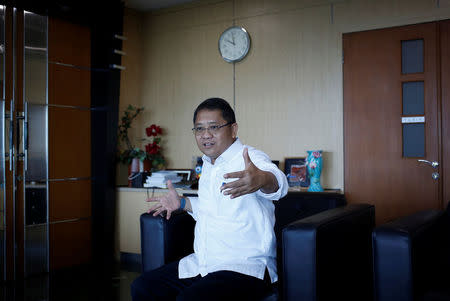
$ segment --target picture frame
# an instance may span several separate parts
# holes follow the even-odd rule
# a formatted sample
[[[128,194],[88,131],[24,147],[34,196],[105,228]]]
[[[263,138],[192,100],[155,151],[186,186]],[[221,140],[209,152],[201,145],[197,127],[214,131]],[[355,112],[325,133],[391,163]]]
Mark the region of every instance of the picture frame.
[[[306,164],[306,157],[291,157],[289,158],[285,158],[285,164],[284,171],[287,177],[289,186],[292,187],[298,186],[303,187],[309,187],[310,181]]]

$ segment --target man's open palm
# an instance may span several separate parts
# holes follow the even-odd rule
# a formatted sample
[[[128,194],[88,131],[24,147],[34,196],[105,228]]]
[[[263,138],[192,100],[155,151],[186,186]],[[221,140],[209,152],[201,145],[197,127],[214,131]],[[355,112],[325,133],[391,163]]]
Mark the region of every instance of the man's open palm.
[[[243,152],[243,156],[245,165],[245,169],[241,171],[229,173],[224,175],[224,178],[237,178],[238,180],[225,184],[221,187],[221,191],[226,195],[230,195],[230,198],[235,198],[247,194],[252,193],[258,190],[266,184],[266,177],[263,171],[256,167],[251,160],[248,153],[248,149],[244,148]]]
[[[156,216],[160,214],[165,211],[167,211],[166,218],[169,219],[171,215],[171,213],[179,208],[181,203],[180,198],[178,194],[173,186],[171,180],[167,180],[168,193],[163,196],[147,198],[147,202],[158,202],[148,210],[148,214],[154,211],[153,216]]]

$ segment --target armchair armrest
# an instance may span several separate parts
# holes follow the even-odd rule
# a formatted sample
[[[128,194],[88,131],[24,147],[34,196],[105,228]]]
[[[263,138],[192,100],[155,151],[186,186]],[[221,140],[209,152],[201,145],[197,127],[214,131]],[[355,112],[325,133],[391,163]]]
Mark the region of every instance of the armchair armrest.
[[[358,204],[344,206],[328,210],[297,221],[287,226],[283,231],[283,295],[285,300],[369,300],[372,292],[371,233],[375,223],[374,205]]]
[[[439,235],[440,220],[444,213],[436,210],[427,210],[399,219],[376,228],[373,233],[374,273],[374,278],[375,300],[415,300],[415,296],[423,294],[425,289],[429,285],[434,274],[432,270],[436,264],[434,261],[437,254],[436,249],[437,235]]]
[[[143,272],[157,268],[163,265],[181,258],[193,252],[194,228],[195,222],[190,215],[183,211],[175,211],[169,220],[161,216],[156,216],[146,213],[142,214],[140,218],[141,232],[141,246],[142,266]]]

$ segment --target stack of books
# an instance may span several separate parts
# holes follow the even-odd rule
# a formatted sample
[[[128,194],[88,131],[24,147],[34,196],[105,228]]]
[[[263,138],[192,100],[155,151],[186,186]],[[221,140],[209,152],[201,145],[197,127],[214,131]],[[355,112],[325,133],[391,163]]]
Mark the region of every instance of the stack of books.
[[[173,171],[166,171],[162,170],[164,171],[160,171],[154,172],[150,175],[152,176],[148,176],[145,183],[144,182],[144,187],[150,187],[167,188],[167,181],[171,179],[172,183],[177,183],[181,181],[182,177],[177,175],[177,173]]]

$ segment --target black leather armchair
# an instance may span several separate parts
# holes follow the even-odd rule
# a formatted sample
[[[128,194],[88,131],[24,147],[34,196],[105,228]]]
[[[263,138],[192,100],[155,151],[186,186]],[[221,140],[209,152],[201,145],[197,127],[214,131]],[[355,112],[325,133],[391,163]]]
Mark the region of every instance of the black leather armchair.
[[[373,233],[373,253],[375,301],[392,300],[400,301],[425,300],[450,300],[450,205],[446,211],[436,210],[429,210],[420,212],[377,227]]]
[[[263,301],[288,300],[370,300],[372,275],[371,262],[371,234],[374,224],[374,207],[370,205],[346,205],[343,195],[321,193],[289,193],[286,197],[275,203],[276,224],[275,229],[277,237],[279,280],[271,294],[266,297]],[[141,246],[143,271],[154,269],[191,253],[193,246],[193,236],[194,220],[184,212],[175,212],[170,220],[145,214],[141,215]]]

